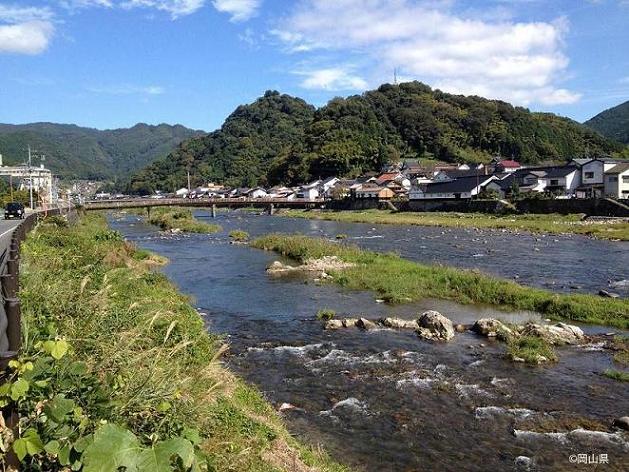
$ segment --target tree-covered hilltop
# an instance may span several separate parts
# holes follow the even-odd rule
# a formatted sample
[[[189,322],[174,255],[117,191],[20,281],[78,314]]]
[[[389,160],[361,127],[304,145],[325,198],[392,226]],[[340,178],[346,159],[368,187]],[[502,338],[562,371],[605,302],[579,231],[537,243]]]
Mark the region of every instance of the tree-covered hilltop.
[[[453,162],[472,162],[487,161],[496,155],[511,157],[526,163],[610,154],[622,151],[622,146],[569,119],[546,113],[534,113],[501,101],[447,94],[418,82],[412,82],[399,85],[386,85],[358,96],[336,98],[317,110],[300,99],[270,91],[252,104],[241,106],[228,118],[222,128],[206,136],[186,141],[166,159],[157,161],[132,177],[130,185],[131,191],[148,192],[157,189],[171,190],[185,184],[187,170],[191,173],[194,183],[216,180],[234,185],[252,186],[257,184],[294,183],[329,175],[356,176],[369,170],[379,170],[383,164],[406,158],[430,158]]]
[[[100,130],[72,125],[49,123],[32,123],[34,124],[16,125],[0,124],[0,152],[3,156],[4,164],[18,164],[27,161],[27,145],[46,156],[45,165],[63,178],[108,179],[123,177],[144,167],[158,158],[166,156],[185,140],[202,135],[202,132],[191,130],[180,125],[161,124],[157,126],[138,124],[128,129]],[[34,164],[40,164],[37,159]]]
[[[584,123],[587,126],[609,138],[625,144],[629,144],[629,100],[617,106],[609,109],[602,112]]]

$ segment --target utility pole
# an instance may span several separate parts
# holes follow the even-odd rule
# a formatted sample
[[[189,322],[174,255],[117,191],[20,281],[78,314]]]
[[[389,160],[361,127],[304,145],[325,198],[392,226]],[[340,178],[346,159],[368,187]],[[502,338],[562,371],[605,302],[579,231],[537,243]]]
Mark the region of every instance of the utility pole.
[[[192,192],[191,191],[191,183],[190,172],[188,169],[187,174],[187,181],[188,193]]]
[[[30,202],[30,206],[31,210],[34,210],[33,193],[33,184],[32,163],[32,156],[30,144],[28,146],[28,160],[29,182],[29,188]]]

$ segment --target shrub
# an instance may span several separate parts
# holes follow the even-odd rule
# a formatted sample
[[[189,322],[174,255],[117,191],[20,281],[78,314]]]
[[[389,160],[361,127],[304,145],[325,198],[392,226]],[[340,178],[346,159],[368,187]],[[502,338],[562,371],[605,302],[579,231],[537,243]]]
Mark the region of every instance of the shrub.
[[[316,316],[317,320],[327,321],[330,320],[336,316],[336,312],[334,310],[328,309],[321,309],[323,310],[319,310]]]
[[[540,355],[550,361],[556,361],[557,357],[555,352],[551,345],[539,337],[533,336],[523,336],[521,337],[511,339],[508,344],[508,355],[513,360],[519,358],[530,364],[536,364],[540,363]]]
[[[243,230],[233,230],[229,233],[229,237],[233,239],[234,241],[243,242],[248,240],[249,238],[249,233]]]

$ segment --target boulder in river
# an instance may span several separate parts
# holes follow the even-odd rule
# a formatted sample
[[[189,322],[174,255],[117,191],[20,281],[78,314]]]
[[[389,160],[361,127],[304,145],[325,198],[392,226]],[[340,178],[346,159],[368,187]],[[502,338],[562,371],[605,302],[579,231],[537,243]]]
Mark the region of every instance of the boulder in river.
[[[396,329],[417,329],[419,324],[414,320],[406,320],[398,318],[392,317],[387,317],[380,320],[380,324],[386,327]]]
[[[355,327],[358,321],[358,319],[354,318],[347,318],[342,320],[343,327],[347,328],[351,327]]]
[[[605,290],[603,290],[603,289],[599,291],[599,296],[606,298],[619,298],[620,296],[619,294]]]
[[[563,323],[558,323],[554,325],[548,325],[532,323],[527,323],[521,331],[520,335],[540,337],[551,344],[555,345],[572,344],[576,344],[584,340],[585,336],[582,330],[576,326]]]
[[[471,330],[483,336],[490,337],[507,337],[513,335],[513,331],[507,326],[499,320],[492,318],[484,318],[476,321]]]
[[[417,321],[418,327],[416,331],[421,338],[447,341],[453,338],[455,333],[452,321],[436,311],[431,310],[422,314]]]
[[[277,274],[295,271],[299,269],[296,267],[285,264],[279,261],[275,261],[267,267],[266,272],[272,274]]]
[[[629,416],[623,416],[625,417],[621,417],[614,420],[613,426],[622,429],[629,431]]]
[[[365,318],[359,318],[356,322],[357,327],[365,330],[369,330],[377,328],[377,327],[376,323]]]
[[[326,330],[335,330],[340,329],[345,327],[343,321],[344,320],[331,319],[327,320],[324,326],[325,331]]]

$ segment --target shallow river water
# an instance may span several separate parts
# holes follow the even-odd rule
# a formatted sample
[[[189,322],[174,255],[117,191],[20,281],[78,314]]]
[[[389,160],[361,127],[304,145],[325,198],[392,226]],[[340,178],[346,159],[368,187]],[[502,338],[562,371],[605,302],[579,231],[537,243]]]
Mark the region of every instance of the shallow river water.
[[[492,316],[515,322],[540,318],[532,313],[505,313],[490,307],[466,306],[434,299],[396,307],[377,303],[371,293],[345,291],[333,285],[319,285],[301,278],[271,278],[264,270],[278,255],[229,243],[228,231],[241,228],[255,235],[274,231],[324,235],[348,234],[357,243],[376,250],[395,250],[407,258],[470,267],[505,276],[520,275],[520,282],[544,286],[553,280],[556,290],[570,290],[570,284],[588,292],[607,285],[607,278],[628,279],[627,245],[579,238],[540,237],[460,230],[456,232],[431,228],[381,227],[279,218],[232,212],[216,218],[225,230],[217,235],[166,235],[130,215],[112,218],[111,224],[129,239],[170,259],[163,272],[185,292],[193,296],[211,331],[226,334],[232,349],[226,363],[239,375],[258,386],[273,405],[291,404],[282,413],[292,433],[313,444],[321,444],[338,460],[362,471],[629,470],[629,443],[626,436],[608,427],[614,418],[629,414],[629,401],[626,385],[603,377],[600,373],[614,365],[608,352],[594,348],[573,347],[559,348],[560,361],[552,366],[532,367],[511,363],[503,359],[504,345],[461,332],[449,344],[420,341],[414,333],[389,330],[363,331],[351,329],[327,333],[314,318],[319,309],[330,308],[341,314],[377,317],[388,314],[410,319],[428,309],[436,309],[457,323],[470,323],[481,317]],[[548,257],[556,261],[598,261],[585,277],[573,270],[548,269]],[[576,454],[589,454],[599,460],[606,453],[609,464],[596,468],[571,463]],[[585,420],[602,423],[604,432],[592,433],[580,428]],[[532,433],[551,423],[564,425],[560,433]],[[586,326],[586,332],[607,332],[611,329]],[[198,218],[208,214],[199,210]]]

